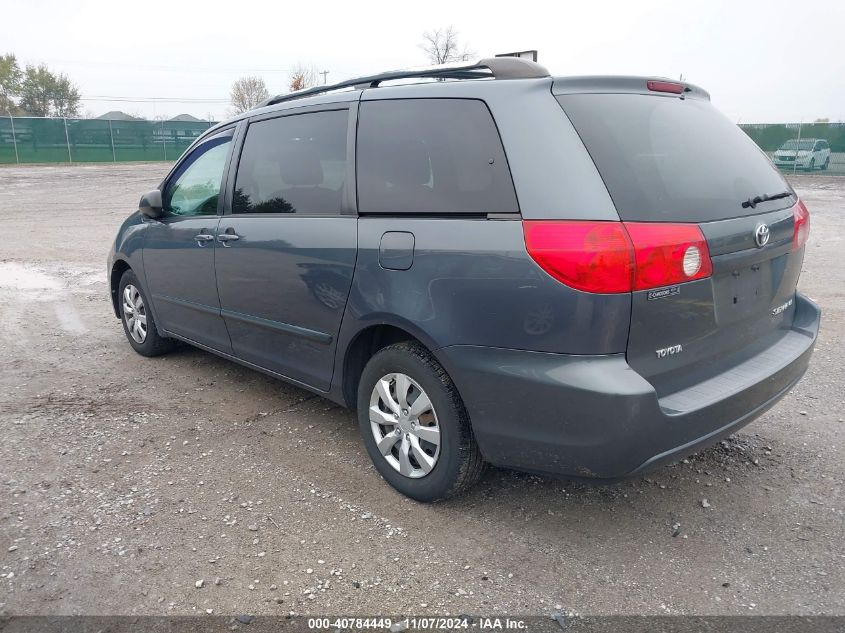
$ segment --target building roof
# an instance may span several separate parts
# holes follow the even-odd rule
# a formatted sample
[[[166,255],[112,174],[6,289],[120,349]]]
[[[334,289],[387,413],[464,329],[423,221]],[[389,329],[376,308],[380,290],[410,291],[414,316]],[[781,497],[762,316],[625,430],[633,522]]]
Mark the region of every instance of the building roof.
[[[168,121],[181,122],[202,122],[202,120],[195,117],[189,114],[184,113],[168,119]]]
[[[119,121],[137,120],[135,119],[137,118],[133,116],[121,111],[110,111],[95,118],[97,119]]]

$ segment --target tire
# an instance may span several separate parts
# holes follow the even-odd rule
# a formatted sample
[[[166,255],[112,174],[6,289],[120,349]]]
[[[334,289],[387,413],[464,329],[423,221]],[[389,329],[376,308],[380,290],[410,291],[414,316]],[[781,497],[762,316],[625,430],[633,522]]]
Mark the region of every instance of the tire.
[[[377,470],[388,483],[401,493],[417,501],[432,502],[459,495],[476,483],[482,473],[484,465],[462,400],[453,382],[443,368],[423,346],[414,342],[402,342],[383,348],[369,360],[359,381],[357,410],[360,431],[367,450]],[[384,455],[379,448],[377,433],[386,451]],[[430,407],[422,404],[427,396]]]
[[[149,304],[146,294],[133,271],[127,269],[122,276],[118,288],[118,298],[121,320],[126,337],[129,343],[136,352],[147,357],[159,356],[172,350],[176,344],[173,340],[159,335],[152,313],[147,308]],[[136,319],[132,318],[134,312],[142,318]]]
[[[826,171],[828,169],[830,161],[830,156],[828,156],[825,161],[821,168],[822,171]]]
[[[815,162],[814,158],[811,158],[811,159],[806,170],[810,172],[812,172],[815,168]]]

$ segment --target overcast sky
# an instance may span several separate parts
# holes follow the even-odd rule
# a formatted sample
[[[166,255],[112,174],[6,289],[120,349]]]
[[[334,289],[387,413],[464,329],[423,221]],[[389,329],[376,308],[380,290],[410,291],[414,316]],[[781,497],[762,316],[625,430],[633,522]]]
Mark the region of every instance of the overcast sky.
[[[818,0],[802,4],[787,0],[748,1],[700,0],[695,2],[652,0],[565,2],[465,2],[430,0],[423,2],[363,2],[312,0],[305,2],[227,2],[221,10],[208,1],[181,0],[133,2],[62,0],[1,0],[0,51],[15,53],[22,64],[46,63],[51,69],[67,73],[83,92],[83,110],[95,115],[114,109],[147,116],[189,113],[201,118],[225,118],[230,86],[237,77],[253,74],[265,79],[271,93],[285,92],[290,68],[300,62],[329,71],[329,82],[379,71],[428,63],[420,46],[422,31],[452,24],[463,42],[481,56],[526,49],[538,49],[539,59],[554,75],[629,74],[682,77],[709,90],[716,105],[737,122],[808,121],[824,117],[845,122],[845,2],[841,0]],[[137,101],[109,101],[93,98],[105,96]]]

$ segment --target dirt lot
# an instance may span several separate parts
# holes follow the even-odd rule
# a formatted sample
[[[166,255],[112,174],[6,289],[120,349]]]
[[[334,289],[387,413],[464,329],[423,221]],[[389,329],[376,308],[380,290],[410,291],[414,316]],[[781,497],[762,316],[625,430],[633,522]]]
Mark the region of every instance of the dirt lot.
[[[781,404],[733,438],[704,453],[639,479],[609,486],[591,486],[491,469],[470,495],[439,505],[420,505],[401,497],[378,478],[359,440],[352,414],[325,400],[187,346],[164,358],[145,359],[132,352],[110,307],[105,279],[105,256],[118,225],[167,169],[161,164],[138,165],[0,168],[0,536],[0,614],[239,614],[386,614],[477,613],[544,614],[561,607],[583,614],[845,614],[845,524],[843,520],[845,332],[845,179],[799,175],[792,181],[812,211],[812,230],[800,288],[823,306],[823,329],[808,375]]]

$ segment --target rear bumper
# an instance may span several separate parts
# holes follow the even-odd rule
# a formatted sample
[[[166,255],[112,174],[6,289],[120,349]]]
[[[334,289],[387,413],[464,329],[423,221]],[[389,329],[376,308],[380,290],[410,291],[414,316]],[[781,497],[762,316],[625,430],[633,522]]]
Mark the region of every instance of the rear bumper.
[[[471,346],[452,346],[441,349],[441,355],[466,404],[482,454],[493,464],[526,470],[583,477],[616,478],[627,476],[676,460],[713,443],[755,419],[771,407],[794,386],[806,371],[818,332],[820,312],[817,306],[801,295],[797,295],[794,324],[777,343],[723,374],[680,392],[659,398],[650,383],[627,365],[624,355],[578,356]]]

